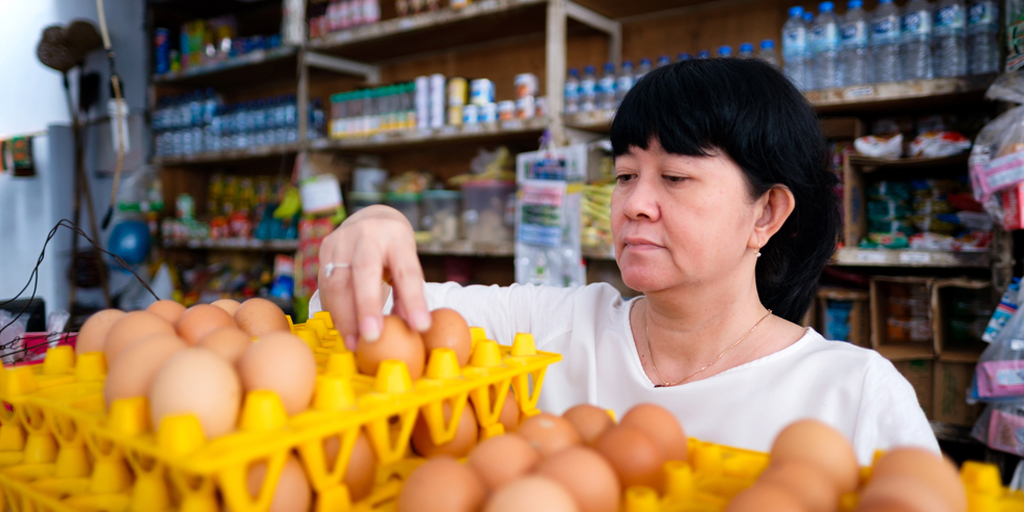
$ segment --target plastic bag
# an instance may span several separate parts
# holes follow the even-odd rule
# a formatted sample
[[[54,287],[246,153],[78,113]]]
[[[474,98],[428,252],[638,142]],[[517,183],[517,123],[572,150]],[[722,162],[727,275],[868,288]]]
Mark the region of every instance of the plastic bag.
[[[937,132],[926,132],[919,135],[912,141],[910,148],[911,156],[916,157],[934,158],[955,155],[963,153],[971,148],[971,142],[958,132],[939,131]]]
[[[973,387],[975,395],[984,401],[1001,401],[1009,399],[1024,399],[1024,309],[1018,309],[991,343],[982,354],[977,365]]]
[[[871,157],[886,158],[891,158],[895,159],[902,156],[903,148],[903,138],[902,134],[897,134],[892,137],[883,137],[871,135],[858,138],[854,141],[855,148],[860,154]]]
[[[1024,181],[1024,106],[1019,106],[1006,112],[987,124],[976,137],[969,161],[970,176],[976,200],[984,204],[996,218],[1002,218],[999,202],[989,202],[994,194]],[[1001,75],[986,92],[987,99],[1006,101],[1019,104],[1024,103],[1024,78],[1020,71]]]

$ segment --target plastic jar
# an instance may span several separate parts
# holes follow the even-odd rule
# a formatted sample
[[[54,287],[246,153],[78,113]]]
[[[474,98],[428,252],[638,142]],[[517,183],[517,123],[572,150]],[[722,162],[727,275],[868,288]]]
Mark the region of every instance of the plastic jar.
[[[514,181],[483,180],[466,182],[462,187],[463,205],[463,223],[466,239],[471,241],[490,242],[511,242],[514,237],[514,211],[516,186]]]
[[[462,195],[459,191],[443,190],[427,190],[422,193],[422,209],[421,226],[422,230],[430,232],[433,240],[443,242],[451,242],[458,239]]]
[[[354,191],[349,193],[349,199],[348,210],[349,214],[353,213],[368,206],[378,204],[383,204],[385,201],[385,194],[378,192],[356,192]]]
[[[353,173],[353,192],[364,193],[377,193],[382,191],[389,175],[386,170],[375,168],[362,167],[356,169]]]
[[[420,208],[421,194],[415,193],[388,193],[386,197],[386,203],[390,206],[400,211],[409,221],[412,225],[414,231],[420,231],[420,225],[421,215]]]

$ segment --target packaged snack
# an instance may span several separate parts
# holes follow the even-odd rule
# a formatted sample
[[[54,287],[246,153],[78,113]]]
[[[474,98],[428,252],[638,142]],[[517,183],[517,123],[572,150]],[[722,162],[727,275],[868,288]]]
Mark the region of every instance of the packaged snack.
[[[910,147],[911,157],[920,157],[931,158],[957,155],[971,149],[971,142],[958,132],[942,131],[932,132],[930,131],[919,134],[912,142]]]
[[[855,149],[861,154],[866,156],[882,158],[899,158],[902,154],[903,137],[901,133],[890,137],[870,135],[858,138],[854,141]]]

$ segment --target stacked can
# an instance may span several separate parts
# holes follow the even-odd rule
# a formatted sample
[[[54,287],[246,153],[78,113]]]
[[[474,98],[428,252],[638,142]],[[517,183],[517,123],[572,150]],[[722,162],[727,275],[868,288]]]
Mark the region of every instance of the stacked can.
[[[467,102],[468,87],[468,83],[465,78],[457,77],[449,79],[447,86],[448,115],[447,124],[453,126],[457,126],[462,125],[463,121],[464,108]]]
[[[428,102],[429,118],[429,128],[440,128],[445,125],[446,89],[446,77],[442,74],[434,74],[429,77],[429,98]]]
[[[416,78],[414,82],[415,96],[414,100],[416,116],[416,125],[418,129],[429,129],[431,120],[430,113],[430,77],[426,76],[421,76]]]
[[[487,79],[476,79],[470,82],[469,103],[463,109],[463,118],[464,124],[471,125],[482,123],[493,123],[497,121],[497,108],[494,102],[494,86],[493,82]]]
[[[538,80],[535,74],[529,73],[524,73],[516,76],[514,80],[516,101],[515,102],[515,117],[521,119],[530,119],[537,116],[537,106]]]

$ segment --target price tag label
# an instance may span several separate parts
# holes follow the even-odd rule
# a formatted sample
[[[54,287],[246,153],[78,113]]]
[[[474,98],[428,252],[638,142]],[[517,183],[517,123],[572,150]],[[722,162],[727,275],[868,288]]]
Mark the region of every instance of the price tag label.
[[[858,262],[865,263],[884,263],[886,260],[886,256],[884,253],[875,251],[858,251],[855,255],[854,259]]]
[[[928,253],[918,252],[904,252],[900,254],[899,259],[901,263],[921,264],[925,264],[930,262],[930,256]]]
[[[845,89],[843,95],[845,99],[855,99],[875,96],[875,88],[872,86],[861,86],[859,87],[852,87]]]
[[[398,24],[399,29],[404,30],[412,29],[415,25],[415,21],[410,18],[402,18]]]

